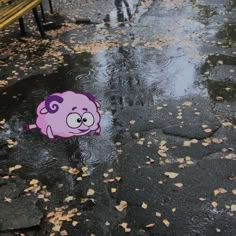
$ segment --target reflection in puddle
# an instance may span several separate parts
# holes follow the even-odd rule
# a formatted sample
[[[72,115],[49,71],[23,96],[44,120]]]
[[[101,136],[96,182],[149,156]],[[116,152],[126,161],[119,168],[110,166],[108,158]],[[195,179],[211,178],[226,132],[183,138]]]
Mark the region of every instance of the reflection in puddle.
[[[221,40],[220,42],[221,44],[219,45],[230,47],[235,47],[236,41],[236,23],[224,23],[223,27],[217,32],[216,37]]]
[[[200,22],[205,24],[208,25],[212,19],[213,16],[218,14],[216,9],[217,8],[212,6],[206,5],[199,5],[201,4],[197,5],[197,6],[199,9],[199,20]]]
[[[128,0],[130,1],[124,0],[114,0],[114,3],[116,8],[111,11],[110,14],[106,15],[105,20],[104,18],[105,25],[114,27],[118,25],[120,26],[124,26],[126,22],[128,23],[131,19],[133,14],[134,14],[136,7],[136,5],[140,2],[137,0]]]
[[[232,83],[227,81],[218,81],[208,80],[207,83],[208,91],[210,98],[214,100],[219,102],[220,99],[218,98],[222,98],[222,101],[236,101],[236,83]]]

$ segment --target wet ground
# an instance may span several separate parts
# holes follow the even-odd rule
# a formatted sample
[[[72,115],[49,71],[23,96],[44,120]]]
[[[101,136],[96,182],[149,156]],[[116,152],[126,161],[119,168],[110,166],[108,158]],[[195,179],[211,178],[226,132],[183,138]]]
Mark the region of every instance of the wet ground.
[[[170,1],[128,1],[121,6],[119,1],[111,4],[104,1],[98,2],[90,9],[91,3],[74,1],[64,7],[61,0],[55,5],[61,16],[74,21],[79,17],[89,16],[93,24],[77,25],[70,21],[55,31],[51,30],[47,33],[55,38],[51,41],[34,38],[12,39],[13,32],[6,33],[1,36],[2,54],[0,61],[2,87],[0,97],[0,235],[105,235],[174,235],[181,236],[210,235],[236,236],[236,163],[236,88],[235,29],[236,6],[235,1]],[[51,142],[37,130],[29,131],[24,130],[24,124],[35,122],[35,107],[49,94],[66,90],[92,93],[101,104],[101,135],[77,138],[61,139]],[[34,47],[29,49],[33,39]],[[107,8],[100,7],[107,4]],[[80,14],[84,8],[84,15]]]

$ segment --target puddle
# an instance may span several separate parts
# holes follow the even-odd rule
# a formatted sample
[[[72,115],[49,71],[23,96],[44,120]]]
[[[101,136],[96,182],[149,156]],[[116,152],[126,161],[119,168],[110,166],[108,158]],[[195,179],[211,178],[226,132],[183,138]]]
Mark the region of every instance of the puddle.
[[[117,157],[117,152],[115,142],[122,141],[122,135],[119,130],[119,125],[117,125],[113,119],[113,115],[121,110],[125,107],[136,106],[148,107],[158,103],[159,100],[169,97],[176,97],[194,93],[199,90],[193,85],[194,73],[194,66],[189,63],[187,58],[183,57],[174,58],[168,58],[162,51],[152,48],[138,47],[136,48],[123,46],[106,51],[102,51],[93,56],[87,53],[83,53],[70,58],[66,61],[67,67],[60,68],[58,72],[47,76],[32,76],[13,85],[0,95],[0,117],[6,118],[8,129],[2,131],[0,135],[0,139],[15,138],[19,143],[13,152],[9,153],[10,159],[21,163],[33,171],[43,172],[44,170],[53,166],[56,168],[63,165],[68,165],[68,162],[77,165],[86,164],[93,167],[100,163],[113,160]],[[26,123],[33,123],[35,118],[35,110],[38,104],[50,94],[56,92],[61,92],[66,90],[70,90],[78,92],[89,91],[101,102],[102,110],[102,118],[101,122],[102,132],[98,138],[94,137],[86,137],[67,139],[59,139],[55,142],[50,142],[47,137],[41,135],[38,130],[24,131],[23,128]],[[187,65],[187,69],[183,70]]]

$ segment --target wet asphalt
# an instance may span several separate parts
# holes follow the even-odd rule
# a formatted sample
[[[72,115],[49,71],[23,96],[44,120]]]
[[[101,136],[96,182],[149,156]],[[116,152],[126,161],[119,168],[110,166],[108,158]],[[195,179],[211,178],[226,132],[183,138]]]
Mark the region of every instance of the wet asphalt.
[[[58,37],[61,42],[73,51],[62,52],[64,57],[63,64],[53,70],[41,70],[39,56],[32,76],[22,75],[18,81],[9,81],[9,86],[1,89],[0,100],[0,119],[6,119],[0,132],[0,235],[25,235],[118,236],[126,235],[173,236],[236,236],[235,206],[236,202],[236,90],[235,28],[236,6],[235,1],[174,1],[168,0],[150,2],[127,1],[128,5],[117,1],[106,9],[96,5],[92,19],[96,23],[62,32]],[[29,131],[24,130],[24,125],[33,122],[36,116],[35,108],[49,94],[67,90],[92,93],[101,104],[101,135],[66,139],[57,138],[55,142],[51,142],[37,130]],[[63,8],[63,1],[56,6],[61,15],[76,16],[76,7]],[[3,80],[7,77],[6,71],[14,70],[11,62],[6,69],[2,70]],[[62,218],[59,212],[68,217],[70,209],[76,209],[68,221]],[[18,142],[16,146],[10,148],[8,139]],[[19,169],[10,172],[9,168],[21,164]],[[126,202],[119,211],[116,207],[122,201]],[[90,8],[84,2],[84,15]],[[86,52],[81,52],[81,45],[86,45]],[[37,183],[32,184],[31,179],[37,179]],[[53,217],[58,214],[58,221]],[[25,191],[31,185],[31,190]],[[11,218],[15,211],[15,218]]]

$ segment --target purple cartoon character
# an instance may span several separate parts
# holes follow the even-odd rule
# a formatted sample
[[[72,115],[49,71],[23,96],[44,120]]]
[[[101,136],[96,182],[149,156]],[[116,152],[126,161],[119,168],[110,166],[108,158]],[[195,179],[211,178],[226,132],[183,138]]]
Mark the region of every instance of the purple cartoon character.
[[[101,118],[98,110],[100,105],[91,94],[87,93],[80,94],[71,91],[67,91],[62,93],[55,93],[47,97],[47,99],[43,101],[38,105],[37,110],[37,116],[36,123],[28,125],[27,128],[30,129],[39,128],[42,134],[47,135],[50,139],[54,139],[55,136],[64,137],[81,136],[86,135],[92,133],[95,135],[99,135],[101,130],[100,127],[100,122]]]

